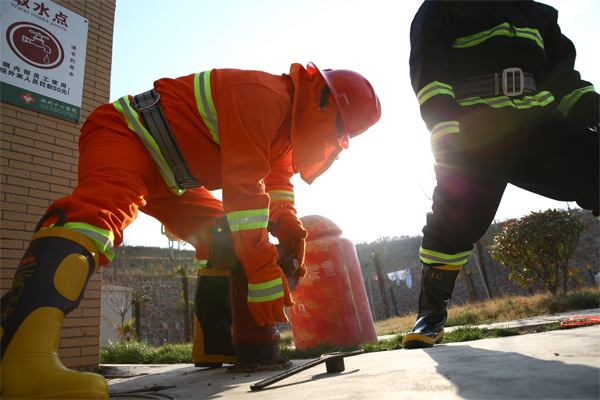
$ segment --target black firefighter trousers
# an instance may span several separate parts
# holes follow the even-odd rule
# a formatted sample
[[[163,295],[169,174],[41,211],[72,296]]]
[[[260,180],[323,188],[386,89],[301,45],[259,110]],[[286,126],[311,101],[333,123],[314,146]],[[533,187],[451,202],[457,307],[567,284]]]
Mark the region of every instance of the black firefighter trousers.
[[[426,225],[423,229],[422,248],[450,255],[471,251],[474,245],[485,233],[493,221],[504,192],[509,183],[534,193],[560,201],[576,201],[581,208],[589,210],[597,217],[599,212],[600,153],[599,134],[556,111],[537,113],[531,119],[531,112],[518,113],[528,118],[514,119],[515,112],[509,118],[497,109],[495,120],[473,121],[472,125],[461,123],[461,132],[464,124],[468,133],[469,150],[457,153],[446,162],[437,164],[435,169],[437,182],[433,195],[432,212],[427,215]]]

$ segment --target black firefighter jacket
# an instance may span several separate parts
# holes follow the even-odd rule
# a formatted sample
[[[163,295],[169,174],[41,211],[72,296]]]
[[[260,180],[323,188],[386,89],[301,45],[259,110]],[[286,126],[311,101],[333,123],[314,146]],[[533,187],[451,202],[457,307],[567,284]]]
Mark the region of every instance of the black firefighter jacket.
[[[512,121],[527,115],[532,119],[536,119],[558,108],[563,114],[581,121],[585,118],[595,120],[585,125],[592,126],[597,119],[598,97],[591,83],[584,81],[574,67],[576,53],[573,43],[561,33],[557,20],[558,12],[552,7],[531,1],[424,1],[411,25],[410,73],[412,85],[419,102],[422,116],[431,134],[432,148],[438,139],[459,138],[458,132],[475,129],[475,125],[488,125],[484,129],[487,135],[500,135],[515,130]],[[498,96],[471,96],[462,99],[455,95],[454,85],[461,80],[498,73],[502,75],[504,69],[516,67],[534,75],[537,92],[514,97]],[[580,118],[575,111],[585,109],[586,117]]]

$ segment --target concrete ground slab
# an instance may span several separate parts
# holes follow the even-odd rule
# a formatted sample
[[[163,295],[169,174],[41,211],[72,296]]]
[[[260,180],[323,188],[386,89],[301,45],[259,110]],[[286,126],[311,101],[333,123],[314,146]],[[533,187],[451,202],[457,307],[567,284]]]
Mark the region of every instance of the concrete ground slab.
[[[174,386],[154,393],[167,395],[177,399],[258,399],[262,400],[325,399],[549,399],[600,399],[600,325],[580,328],[441,345],[429,349],[401,350],[371,353],[345,358],[345,372],[328,374],[323,364],[299,373],[272,385],[261,391],[250,391],[251,385],[279,373],[275,371],[251,373],[228,372],[226,368],[212,370],[196,368],[189,364],[163,365],[119,365],[105,370],[105,375],[126,375],[130,378],[109,379],[110,393],[121,393],[133,390],[150,389],[155,386]],[[294,367],[308,360],[294,360]]]

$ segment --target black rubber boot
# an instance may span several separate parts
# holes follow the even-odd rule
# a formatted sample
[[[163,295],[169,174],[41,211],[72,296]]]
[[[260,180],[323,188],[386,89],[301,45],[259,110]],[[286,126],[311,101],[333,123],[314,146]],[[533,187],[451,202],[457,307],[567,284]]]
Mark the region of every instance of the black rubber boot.
[[[235,364],[235,354],[232,342],[232,318],[230,302],[228,271],[220,271],[212,268],[209,263],[207,268],[199,269],[196,286],[195,303],[195,330],[193,346],[193,359],[196,367],[220,368],[224,363]]]
[[[402,342],[404,348],[408,349],[421,348],[427,348],[442,342],[444,334],[443,326],[447,319],[447,305],[451,299],[455,284],[456,279],[462,266],[444,265],[437,266],[425,265],[423,267],[421,282],[421,289],[419,297],[418,312],[416,324],[411,332],[405,336]]]
[[[101,375],[70,370],[63,366],[57,355],[63,318],[77,307],[82,300],[85,287],[91,275],[99,267],[99,256],[97,248],[90,239],[78,232],[63,228],[65,217],[63,210],[53,210],[41,220],[32,238],[29,247],[16,271],[11,288],[1,299],[2,314],[1,331],[1,389],[3,398],[46,398],[75,399],[108,398],[108,385]],[[51,215],[59,215],[59,221],[52,227],[39,230],[43,221]]]

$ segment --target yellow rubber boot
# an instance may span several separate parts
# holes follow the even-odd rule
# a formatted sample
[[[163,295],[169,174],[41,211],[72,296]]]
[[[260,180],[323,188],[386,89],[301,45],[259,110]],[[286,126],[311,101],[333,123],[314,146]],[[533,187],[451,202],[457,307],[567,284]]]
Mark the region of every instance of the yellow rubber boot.
[[[99,266],[99,256],[96,247],[90,239],[80,233],[58,226],[36,231],[15,275],[11,289],[2,299],[2,327],[1,331],[2,357],[0,370],[2,399],[108,399],[108,386],[103,376],[97,374],[70,370],[62,365],[57,355],[63,317],[77,307],[82,299],[84,289],[91,275]]]
[[[60,361],[57,354],[60,338],[61,326],[64,315],[60,310],[50,307],[41,307],[30,314],[21,325],[12,340],[2,360],[1,374],[2,378],[2,398],[14,399],[108,399],[108,386],[106,380],[101,375],[85,372],[79,372],[65,368]]]
[[[195,329],[193,345],[193,359],[196,367],[220,368],[224,363],[235,364],[235,355],[232,343],[232,320],[230,303],[228,271],[220,271],[213,268],[209,266],[198,271],[198,277],[196,285],[195,306]]]

